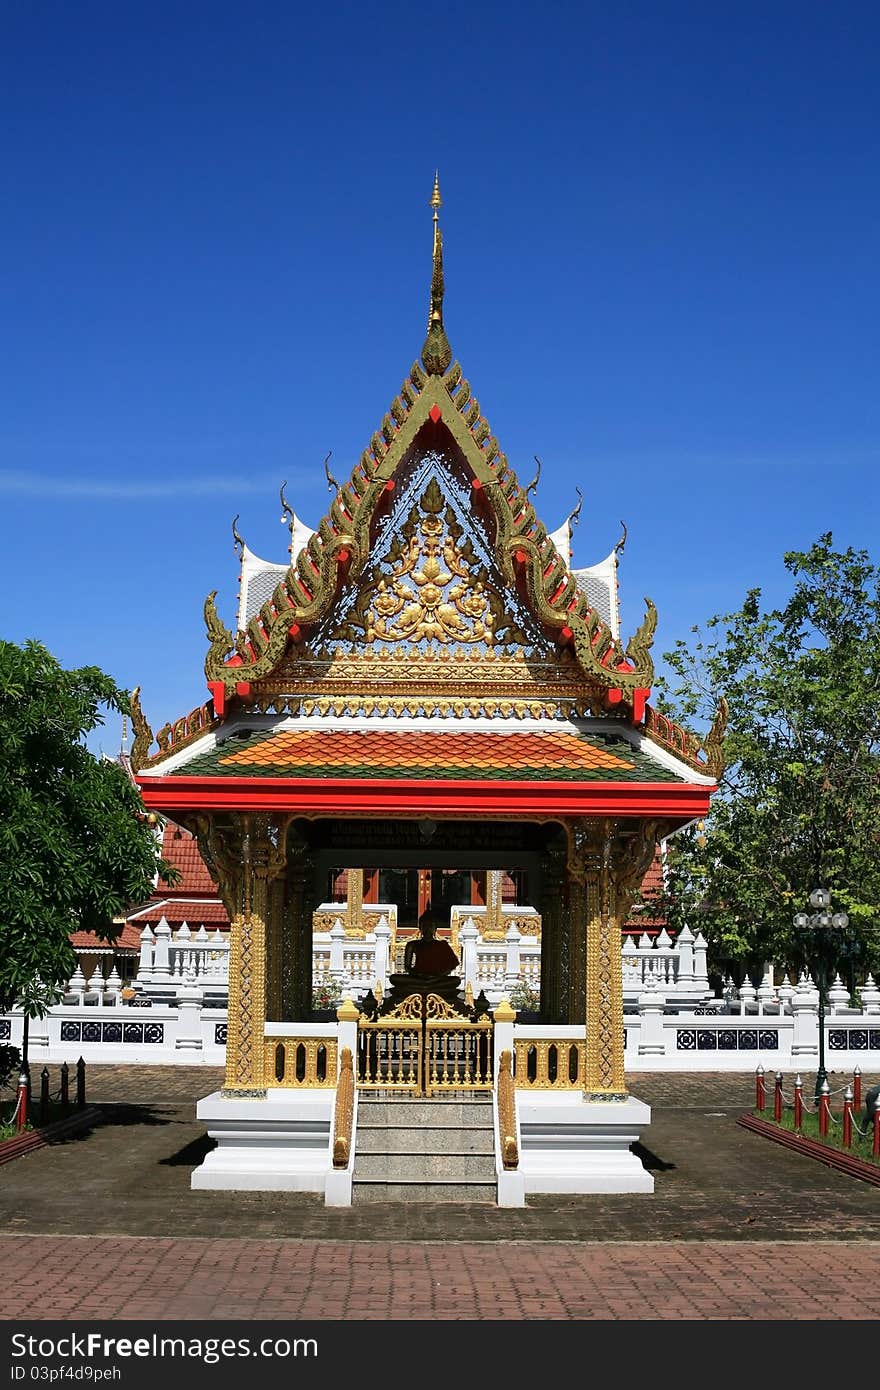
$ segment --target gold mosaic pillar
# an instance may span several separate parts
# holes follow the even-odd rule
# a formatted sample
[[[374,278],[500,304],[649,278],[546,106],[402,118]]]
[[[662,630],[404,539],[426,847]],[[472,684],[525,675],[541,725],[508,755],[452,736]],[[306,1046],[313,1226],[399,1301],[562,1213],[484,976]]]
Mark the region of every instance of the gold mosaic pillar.
[[[487,872],[486,897],[486,912],[484,917],[482,934],[484,940],[504,940],[505,936],[503,905],[503,870],[491,870]]]
[[[585,943],[586,1099],[615,1101],[626,1098],[624,1052],[622,960],[621,927],[628,914],[634,895],[653,857],[659,825],[656,821],[616,822],[606,817],[588,821],[567,822],[569,883],[580,890],[585,910],[582,933]]]
[[[364,871],[359,868],[349,868],[347,872],[347,885],[346,930],[348,936],[361,938],[365,937],[365,927],[363,909],[364,883]]]
[[[241,871],[238,885],[239,909],[231,921],[226,1069],[223,1093],[229,1096],[260,1096],[265,1094],[263,1067],[267,995],[267,931],[275,934],[274,914],[280,912],[281,896],[272,890],[274,883],[283,874],[286,864],[285,835],[264,816],[246,814],[241,817]]]

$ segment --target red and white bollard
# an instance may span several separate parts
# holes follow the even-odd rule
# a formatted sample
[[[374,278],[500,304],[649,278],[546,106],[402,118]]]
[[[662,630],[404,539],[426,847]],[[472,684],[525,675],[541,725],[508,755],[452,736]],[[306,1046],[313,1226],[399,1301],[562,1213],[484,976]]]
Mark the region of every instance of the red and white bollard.
[[[776,1072],[775,1077],[774,1102],[774,1120],[778,1123],[781,1121],[783,1112],[783,1101],[782,1088],[783,1078],[781,1072]]]
[[[22,1071],[19,1076],[16,1101],[15,1123],[17,1132],[24,1131],[28,1117],[28,1089],[29,1079],[27,1073]]]
[[[852,1147],[853,1111],[853,1092],[852,1087],[847,1086],[844,1098],[842,1137],[843,1146],[848,1149]]]
[[[755,1106],[758,1111],[762,1112],[765,1110],[766,1098],[765,1093],[764,1070],[760,1063],[756,1069],[756,1097]]]
[[[797,1133],[802,1129],[803,1111],[802,1084],[801,1076],[797,1074],[794,1085],[794,1128]]]
[[[827,1135],[829,1130],[830,1116],[830,1090],[827,1080],[822,1085],[820,1093],[819,1110],[819,1129],[820,1135]]]
[[[862,1101],[861,1078],[861,1072],[860,1067],[856,1064],[853,1070],[853,1106],[854,1110],[860,1110]]]

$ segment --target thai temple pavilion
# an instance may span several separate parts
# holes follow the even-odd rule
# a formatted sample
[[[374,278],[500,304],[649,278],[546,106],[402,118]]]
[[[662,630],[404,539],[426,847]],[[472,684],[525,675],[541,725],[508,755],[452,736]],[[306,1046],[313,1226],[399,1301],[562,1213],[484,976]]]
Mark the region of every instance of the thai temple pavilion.
[[[474,1092],[492,1104],[499,1202],[517,1204],[531,1191],[650,1191],[652,1180],[629,1150],[650,1117],[649,1108],[626,1092],[620,931],[660,839],[705,814],[719,774],[721,718],[703,743],[654,711],[649,703],[656,610],[649,601],[641,626],[624,646],[617,603],[617,549],[589,571],[571,568],[572,516],[551,534],[531,502],[538,478],[523,486],[507,460],[446,337],[439,185],[435,180],[429,324],[422,351],[345,482],[326,474],[334,498],[314,531],[285,504],[291,531],[290,564],[268,564],[238,541],[241,566],[237,632],[222,623],[212,592],[206,601],[208,702],[153,738],[135,691],[133,766],[145,805],[192,832],[220,891],[231,925],[226,1085],[198,1107],[218,1145],[194,1176],[194,1186],[322,1189],[333,1203],[350,1202],[361,1112],[368,1097],[448,1097]],[[400,981],[342,1006],[336,1022],[311,1022],[312,920],[332,874],[346,871],[355,896],[373,892],[377,874],[447,872],[527,873],[529,901],[541,912],[541,1022],[520,1026],[507,1003],[488,1013],[470,993]]]

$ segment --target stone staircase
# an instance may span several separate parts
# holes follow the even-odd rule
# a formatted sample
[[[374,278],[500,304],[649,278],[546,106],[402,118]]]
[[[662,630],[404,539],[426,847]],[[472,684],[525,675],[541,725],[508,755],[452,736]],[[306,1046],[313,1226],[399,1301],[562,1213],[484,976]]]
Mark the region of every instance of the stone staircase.
[[[353,1205],[369,1202],[457,1202],[495,1204],[497,1191],[495,1169],[492,1100],[486,1097],[414,1099],[407,1097],[371,1098],[360,1095],[358,1107],[352,1194]]]

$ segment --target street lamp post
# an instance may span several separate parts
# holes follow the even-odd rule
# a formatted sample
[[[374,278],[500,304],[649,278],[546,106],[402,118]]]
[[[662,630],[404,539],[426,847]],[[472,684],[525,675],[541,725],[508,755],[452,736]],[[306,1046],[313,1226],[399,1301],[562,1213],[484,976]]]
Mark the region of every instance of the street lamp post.
[[[809,902],[814,911],[809,914],[801,912],[794,916],[793,923],[797,929],[814,933],[817,966],[819,999],[818,1010],[818,1065],[815,1092],[815,1103],[819,1104],[822,1087],[827,1081],[825,1066],[825,1026],[826,950],[831,930],[844,931],[849,925],[848,915],[844,912],[831,913],[831,900],[829,892],[823,888],[816,888],[810,893]]]

